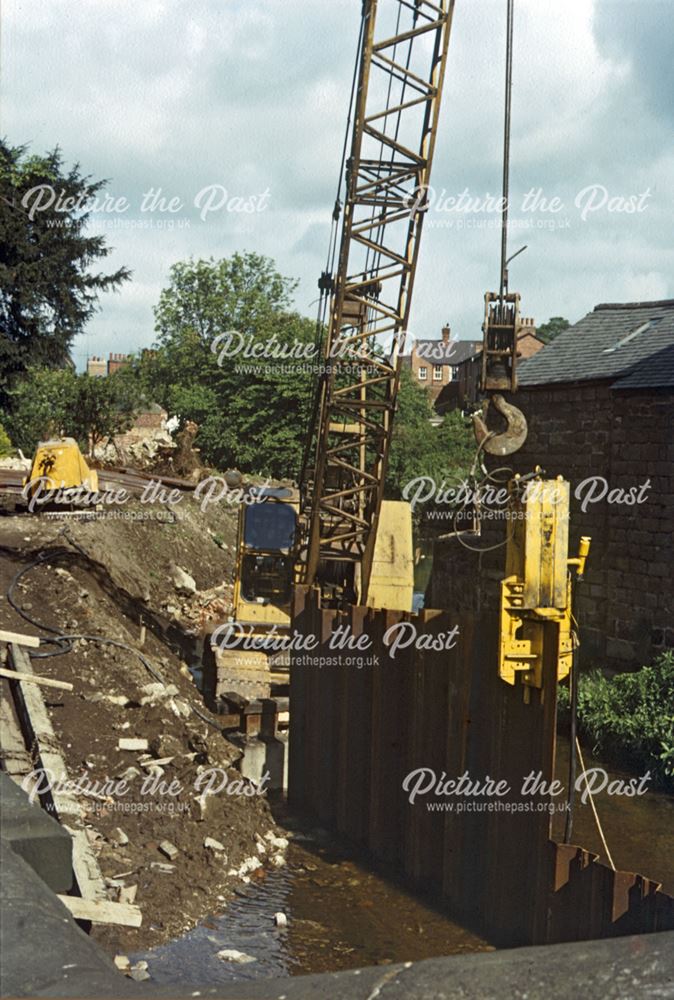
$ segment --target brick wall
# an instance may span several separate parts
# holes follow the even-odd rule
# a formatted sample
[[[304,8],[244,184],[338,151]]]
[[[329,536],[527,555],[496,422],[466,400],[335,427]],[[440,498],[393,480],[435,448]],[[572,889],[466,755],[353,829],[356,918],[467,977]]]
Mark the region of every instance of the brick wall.
[[[432,356],[423,356],[418,353],[416,341],[411,352],[410,363],[412,375],[416,382],[428,391],[434,402],[444,387],[452,381],[452,365],[441,363]],[[442,342],[438,340],[438,351],[442,347]],[[425,378],[421,378],[423,371],[425,371]]]
[[[489,459],[489,468],[508,464],[523,474],[539,463],[550,478],[562,474],[571,484],[570,554],[576,553],[580,535],[591,535],[592,546],[585,579],[578,592],[578,614],[583,637],[582,659],[620,668],[645,664],[661,649],[674,647],[674,394],[670,391],[647,390],[614,392],[607,383],[586,384],[522,389],[513,400],[524,412],[529,422],[529,435],[524,447],[508,459]],[[464,549],[456,539],[437,544],[427,606],[472,610],[497,605],[498,581],[503,574],[505,547],[475,553]],[[600,500],[582,507],[581,483],[590,477],[604,477],[612,490],[639,487],[650,479],[650,488],[642,493],[645,502],[631,506]],[[505,539],[505,521],[486,521],[481,539],[465,541],[486,548]]]

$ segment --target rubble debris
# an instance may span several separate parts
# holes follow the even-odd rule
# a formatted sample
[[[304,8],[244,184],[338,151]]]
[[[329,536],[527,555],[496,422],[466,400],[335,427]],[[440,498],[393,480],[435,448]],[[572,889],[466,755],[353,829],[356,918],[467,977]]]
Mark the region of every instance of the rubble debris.
[[[135,884],[130,886],[124,886],[120,888],[118,899],[120,903],[129,904],[133,904],[137,895],[138,885]]]
[[[274,847],[279,851],[283,851],[287,849],[290,841],[284,837],[277,837],[270,829],[265,835],[265,839]]]
[[[102,701],[119,706],[126,707],[129,703],[128,697],[124,695],[115,695],[101,692],[97,692],[92,695],[84,695],[84,700],[93,703],[97,703]]]
[[[141,960],[130,966],[126,974],[127,976],[137,982],[147,981],[151,978],[148,969],[148,962]]]
[[[165,684],[162,682],[153,682],[145,685],[141,689],[144,693],[139,704],[144,705],[153,705],[178,694],[178,688],[173,684]]]
[[[212,850],[215,852],[224,852],[225,848],[223,844],[219,841],[215,839],[210,837],[206,837],[204,841],[204,847]]]
[[[173,583],[177,592],[192,595],[197,592],[197,587],[194,578],[185,570],[181,567],[176,565],[172,565],[171,570]]]
[[[180,852],[177,847],[169,841],[165,840],[158,845],[159,851],[165,855],[170,860],[174,860]]]
[[[215,956],[224,961],[228,961],[243,964],[251,963],[257,961],[256,958],[245,953],[232,949],[224,949],[216,953],[218,954]]]
[[[258,857],[251,857],[245,859],[239,867],[230,869],[227,874],[231,876],[235,876],[240,878],[245,882],[249,881],[249,873],[262,867],[262,864]]]
[[[176,865],[159,862],[151,862],[149,867],[164,874],[169,874],[175,871]]]
[[[165,622],[164,603],[176,605],[181,634],[199,636],[200,622],[223,602],[231,613],[231,574],[236,534],[236,513],[224,504],[202,513],[191,495],[185,494],[180,505],[181,520],[157,531],[156,523],[139,518],[68,522],[68,530],[80,550],[77,565],[68,566],[73,582],[45,567],[23,576],[16,587],[23,604],[32,604],[43,620],[63,623],[80,622],[80,632],[114,638],[136,649],[138,641],[138,607],[142,605],[147,627],[143,653],[161,674],[163,685],[133,653],[105,645],[79,642],[58,658],[40,660],[43,675],[73,683],[76,694],[50,710],[56,735],[72,773],[85,773],[91,782],[126,782],[127,788],[99,803],[88,796],[80,801],[89,825],[87,835],[104,876],[118,882],[109,887],[116,900],[101,900],[119,915],[137,908],[121,901],[136,889],[142,904],[142,924],[95,923],[91,935],[110,954],[135,955],[184,933],[228,899],[243,877],[226,873],[254,854],[264,863],[274,849],[259,853],[254,836],[275,828],[265,796],[197,795],[199,767],[227,769],[229,779],[239,778],[232,766],[243,754],[219,729],[220,720],[203,704],[188,666],[192,652],[178,652],[173,632],[171,641],[149,622]],[[32,519],[28,547],[25,521],[8,515],[0,525],[4,572],[8,579],[24,565],[30,553],[63,547],[60,528],[51,521]],[[206,589],[178,597],[171,580],[170,564],[172,560]],[[176,782],[177,796],[141,790],[155,787],[147,768],[166,766],[166,775],[155,782],[156,788]],[[173,861],[156,849],[165,839],[180,852]],[[18,622],[8,607],[0,626],[16,630]],[[208,528],[231,545],[229,554],[215,545]],[[207,836],[223,845],[224,851],[202,846]],[[163,801],[173,809],[140,808]],[[260,877],[262,865],[251,874],[244,868],[243,878]],[[129,843],[120,843],[116,830],[122,827]],[[128,507],[147,511],[134,499]]]
[[[148,750],[149,746],[148,740],[144,738],[119,738],[117,746],[118,750],[137,751]]]
[[[283,928],[287,927],[287,923],[288,923],[286,914],[282,912],[277,912],[274,916],[274,921],[277,927]]]
[[[130,959],[125,955],[119,954],[115,955],[113,960],[116,967],[121,971],[127,971],[130,967]]]
[[[124,830],[117,826],[112,832],[109,838],[111,841],[119,846],[124,846],[129,843],[129,839]]]

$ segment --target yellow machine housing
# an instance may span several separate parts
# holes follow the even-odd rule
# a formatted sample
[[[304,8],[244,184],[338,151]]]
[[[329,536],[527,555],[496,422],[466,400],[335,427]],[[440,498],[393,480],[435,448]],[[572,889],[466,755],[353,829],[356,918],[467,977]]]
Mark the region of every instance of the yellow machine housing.
[[[365,603],[368,607],[408,611],[412,609],[414,582],[414,566],[411,504],[405,501],[384,501],[381,505],[369,585]]]
[[[97,471],[89,468],[74,438],[64,437],[39,443],[34,456],[29,481],[32,483],[40,480],[45,489],[53,490],[83,487],[92,492],[98,492],[98,478]],[[31,493],[35,491],[35,486],[31,488]]]
[[[547,624],[555,622],[559,627],[558,680],[565,678],[571,667],[574,641],[570,566],[576,566],[580,578],[583,573],[590,540],[583,537],[578,558],[568,559],[569,497],[569,483],[560,477],[554,480],[535,478],[525,482],[516,477],[510,484],[510,527],[506,555],[506,576],[501,582],[500,638],[499,673],[504,682],[515,684],[519,672],[525,687],[525,700],[529,700],[529,689],[542,687],[542,661],[544,632]]]
[[[250,490],[250,503],[242,503],[239,512],[233,602],[234,620],[244,628],[247,639],[263,638],[271,633],[282,636],[288,634],[290,621],[292,588],[296,578],[295,555],[299,506],[298,491],[287,488],[273,489]],[[244,649],[241,643],[237,648],[225,649],[213,646],[216,668],[215,700],[228,691],[236,691],[249,698],[269,697],[275,666],[280,674],[288,658],[281,653],[271,656],[264,650]]]
[[[244,628],[246,639],[289,635],[292,588],[299,578],[295,544],[298,525],[299,493],[288,488],[252,491],[253,502],[240,505],[233,603],[235,621]],[[405,501],[383,501],[380,513],[372,569],[366,604],[371,607],[411,611],[413,598],[413,549],[411,507]],[[215,645],[214,652],[216,667],[215,699],[229,691],[236,691],[251,698],[269,697],[272,681],[286,682],[287,654],[242,648],[222,649]]]

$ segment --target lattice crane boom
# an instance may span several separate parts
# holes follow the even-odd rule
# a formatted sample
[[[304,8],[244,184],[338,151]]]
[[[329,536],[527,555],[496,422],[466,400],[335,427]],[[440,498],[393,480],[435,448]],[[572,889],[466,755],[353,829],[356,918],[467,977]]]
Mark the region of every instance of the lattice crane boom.
[[[365,603],[383,493],[413,286],[428,195],[454,0],[363,0],[362,28],[350,154],[346,164],[346,187],[336,274],[323,276],[322,283],[331,296],[324,350],[325,370],[318,387],[315,411],[301,482],[301,511],[304,534],[301,574],[304,584],[318,580]]]

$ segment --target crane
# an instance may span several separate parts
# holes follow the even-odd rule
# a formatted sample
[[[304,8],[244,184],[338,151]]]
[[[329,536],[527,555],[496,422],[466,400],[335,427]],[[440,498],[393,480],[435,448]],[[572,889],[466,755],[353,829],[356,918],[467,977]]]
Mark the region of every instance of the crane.
[[[269,692],[270,665],[264,644],[290,628],[293,585],[318,586],[324,607],[352,602],[411,611],[413,579],[411,510],[408,503],[384,500],[384,488],[422,230],[427,204],[454,4],[454,0],[363,0],[348,119],[326,268],[321,275],[317,333],[323,364],[315,390],[298,489],[259,489],[259,502],[241,506],[233,599],[234,608],[233,643],[224,642],[221,629],[212,638],[217,670],[214,697],[245,684],[247,694],[256,698]],[[236,639],[235,628],[249,640],[244,648]]]
[[[400,360],[404,349],[435,146],[454,0],[364,0],[362,12],[350,153],[345,165],[345,192],[339,244],[333,239],[335,271],[325,270],[319,282],[328,323],[322,351],[326,367],[318,385],[300,483],[300,520],[303,532],[299,577],[304,584],[320,583],[325,601],[367,603],[383,506],[383,493],[400,377]],[[338,200],[332,220],[336,222],[341,211]]]

